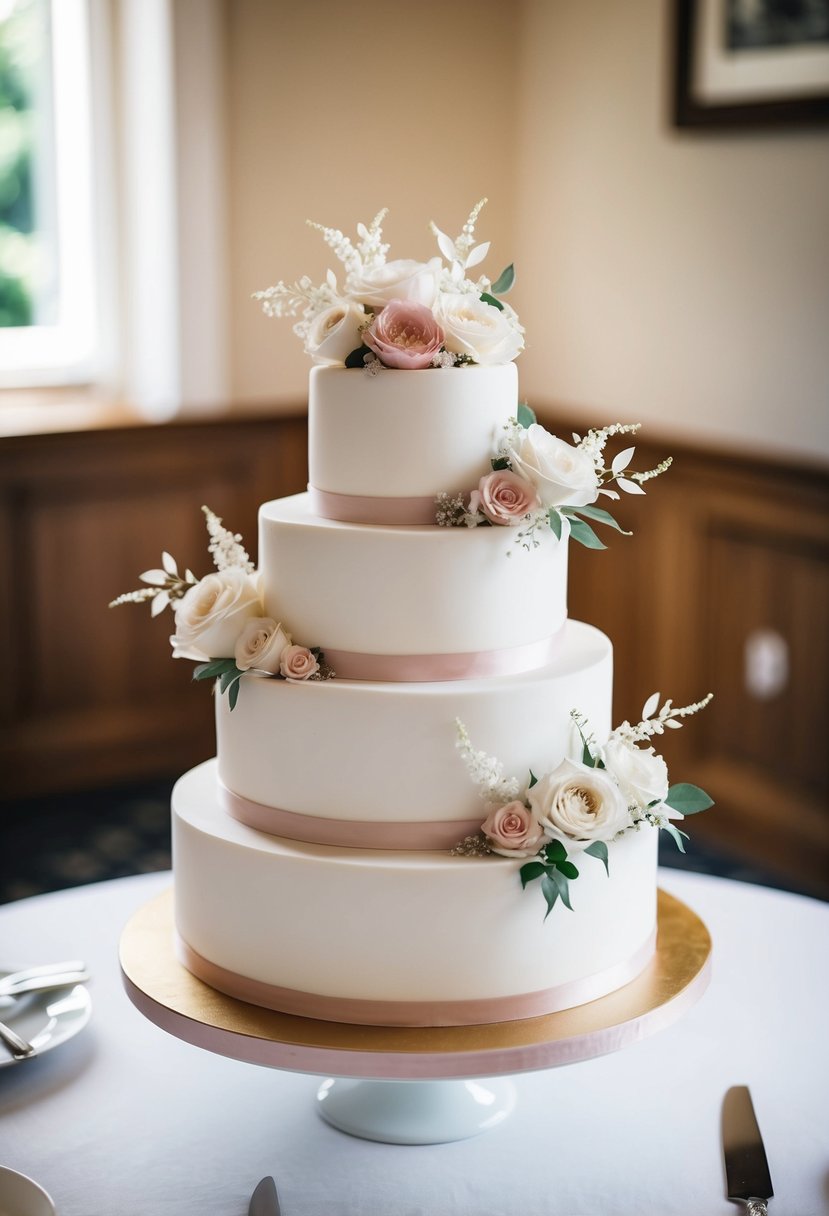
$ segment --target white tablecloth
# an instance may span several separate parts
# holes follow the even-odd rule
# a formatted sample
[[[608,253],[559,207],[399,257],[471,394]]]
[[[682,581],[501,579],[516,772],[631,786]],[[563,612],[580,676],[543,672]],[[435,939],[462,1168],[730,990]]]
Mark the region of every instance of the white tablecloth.
[[[829,1211],[829,905],[753,886],[665,870],[660,884],[700,913],[714,936],[714,973],[708,993],[680,1022],[638,1045],[599,1059],[517,1078],[518,1107],[502,1125],[471,1140],[436,1146],[402,1147],[357,1140],[330,1128],[315,1112],[316,1078],[255,1067],[204,1052],[163,1033],[134,1010],[121,988],[117,957],[119,933],[132,912],[171,882],[169,874],[137,877],[30,899],[0,908],[0,963],[82,956],[93,970],[94,1019],[80,1035],[33,1062],[0,1069],[0,1163],[35,1176],[53,1196],[61,1216],[245,1216],[250,1192],[263,1174],[275,1175],[285,1216],[604,1216],[632,1213],[725,1214],[736,1210],[725,1198],[719,1127],[722,1095],[731,1084],[749,1084],[765,1140],[775,1192],[771,1216],[815,1216]]]

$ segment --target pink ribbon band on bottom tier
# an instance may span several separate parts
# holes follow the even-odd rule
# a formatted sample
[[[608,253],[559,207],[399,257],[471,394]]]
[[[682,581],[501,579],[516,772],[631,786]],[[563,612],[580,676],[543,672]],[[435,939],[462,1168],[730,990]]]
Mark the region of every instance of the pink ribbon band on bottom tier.
[[[218,782],[219,799],[222,807],[231,817],[255,830],[293,841],[337,847],[405,851],[448,851],[466,836],[480,831],[482,817],[459,820],[387,822],[344,820],[300,814],[261,804],[238,795]]]
[[[309,484],[308,491],[311,508],[316,515],[323,518],[341,522],[379,526],[417,526],[436,525],[436,496],[378,497],[344,494],[321,490]]]
[[[397,655],[374,654],[324,648],[325,660],[338,678],[372,682],[400,682],[404,683],[457,681],[525,674],[542,668],[553,659],[562,630],[539,641],[501,649],[452,653]]]
[[[634,980],[647,966],[655,951],[656,929],[630,957],[593,975],[567,982],[545,990],[507,997],[437,1001],[392,1001],[329,996],[290,989],[242,976],[207,960],[177,934],[176,941],[177,956],[184,967],[203,982],[233,998],[289,1015],[357,1025],[423,1027],[477,1025],[545,1016],[598,999]]]

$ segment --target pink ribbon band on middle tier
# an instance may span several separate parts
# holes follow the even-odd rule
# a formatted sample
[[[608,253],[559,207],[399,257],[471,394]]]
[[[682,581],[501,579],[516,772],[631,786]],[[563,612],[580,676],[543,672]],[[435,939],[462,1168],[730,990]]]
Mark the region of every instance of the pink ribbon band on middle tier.
[[[561,633],[561,628],[551,636],[536,642],[493,650],[452,653],[397,655],[372,654],[334,649],[326,646],[324,650],[326,662],[338,678],[372,682],[445,682],[517,675],[537,670],[547,665],[553,658]]]
[[[322,490],[309,484],[308,489],[311,507],[315,514],[322,518],[349,523],[379,526],[417,526],[436,525],[436,496],[377,497],[345,494]]]
[[[334,819],[296,813],[258,803],[235,793],[219,782],[218,786],[220,803],[230,816],[249,827],[267,834],[299,842],[338,847],[403,851],[449,851],[465,837],[480,831],[482,816],[464,820],[384,822]]]

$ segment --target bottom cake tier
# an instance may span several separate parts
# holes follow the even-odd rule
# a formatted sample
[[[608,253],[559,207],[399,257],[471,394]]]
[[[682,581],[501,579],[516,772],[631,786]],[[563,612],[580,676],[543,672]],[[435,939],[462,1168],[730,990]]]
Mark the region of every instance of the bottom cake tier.
[[[545,920],[546,905],[535,885],[522,891],[519,861],[494,857],[458,857],[440,853],[378,851],[303,844],[260,833],[234,820],[220,807],[215,760],[191,770],[176,785],[172,799],[176,929],[180,959],[189,970],[215,988],[243,1000],[291,1014],[357,1024],[417,1026],[469,1025],[539,1016],[600,998],[635,978],[650,961],[655,947],[657,831],[648,828],[628,834],[610,845],[610,874],[596,858],[576,857],[581,876],[571,884],[572,912],[559,901]]]

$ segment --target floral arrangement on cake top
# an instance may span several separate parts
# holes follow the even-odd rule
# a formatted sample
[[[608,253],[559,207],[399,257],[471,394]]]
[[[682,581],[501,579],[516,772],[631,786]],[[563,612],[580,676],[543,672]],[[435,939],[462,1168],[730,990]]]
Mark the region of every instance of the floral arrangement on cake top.
[[[655,692],[644,705],[641,720],[635,727],[626,721],[613,730],[602,748],[587,731],[586,720],[575,710],[571,714],[581,745],[581,760],[566,758],[538,779],[531,771],[524,785],[518,779],[505,777],[502,762],[474,749],[463,724],[458,720],[458,749],[489,811],[478,833],[467,837],[452,851],[455,855],[480,856],[495,854],[516,859],[528,859],[519,871],[523,887],[538,879],[549,914],[559,898],[572,911],[568,884],[580,875],[572,857],[584,854],[603,863],[609,875],[609,844],[629,832],[651,826],[669,833],[683,853],[686,835],[671,822],[708,809],[714,802],[700,787],[686,783],[670,785],[665,761],[652,747],[639,746],[652,737],[682,726],[681,720],[700,711],[712,700],[712,693],[693,705],[675,709],[669,699],[659,708],[660,694]]]
[[[169,638],[174,657],[196,661],[193,680],[217,680],[220,693],[227,693],[230,710],[235,709],[242,681],[246,676],[274,678],[295,682],[331,679],[335,673],[326,665],[323,652],[318,648],[296,644],[281,623],[265,616],[255,568],[242,544],[242,537],[227,530],[214,512],[203,506],[215,571],[198,580],[188,568],[182,578],[174,559],[167,551],[162,554],[162,568],[145,571],[138,577],[147,586],[118,596],[109,606],[150,601],[153,618],[170,606],[175,613],[175,634]]]
[[[410,370],[509,363],[517,357],[524,347],[523,329],[514,310],[500,298],[512,287],[515,276],[512,264],[493,282],[484,274],[473,280],[467,273],[484,261],[491,243],[475,244],[475,224],[486,199],[481,199],[472,210],[458,237],[453,240],[431,223],[441,255],[424,262],[407,259],[387,261],[388,245],[382,242],[382,226],[388,210],[381,210],[368,226],[358,223],[356,244],[340,231],[307,221],[319,232],[345,268],[342,284],[330,268],[323,283],[316,286],[306,275],[290,285],[283,282],[254,294],[269,317],[297,317],[293,330],[303,341],[305,350],[317,364],[362,368],[373,374],[387,368]]]
[[[630,446],[617,454],[606,466],[604,449],[609,437],[637,433],[641,424],[616,424],[600,429],[591,429],[583,438],[573,433],[574,446],[552,434],[539,424],[532,410],[523,402],[513,423],[506,429],[490,468],[470,495],[441,493],[436,500],[436,522],[442,526],[508,526],[517,528],[516,541],[527,549],[538,544],[537,529],[548,526],[558,539],[571,537],[588,548],[601,549],[606,547],[586,520],[607,525],[628,536],[609,512],[593,505],[601,495],[617,501],[621,496],[611,485],[629,494],[644,495],[643,484],[671,467],[671,457],[644,473],[628,471],[636,448]]]

